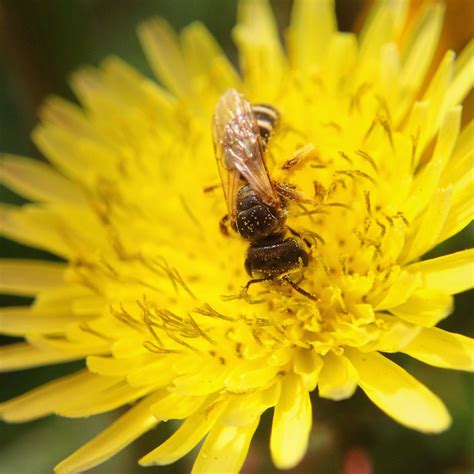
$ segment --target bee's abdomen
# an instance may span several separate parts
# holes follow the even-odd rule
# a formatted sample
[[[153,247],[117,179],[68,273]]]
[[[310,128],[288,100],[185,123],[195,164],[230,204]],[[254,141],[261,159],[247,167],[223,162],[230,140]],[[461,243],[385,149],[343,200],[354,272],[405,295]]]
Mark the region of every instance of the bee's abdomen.
[[[239,189],[237,200],[237,212],[236,223],[237,231],[243,238],[252,242],[267,238],[269,236],[281,233],[284,226],[285,218],[263,202],[251,185],[247,183]]]
[[[309,258],[307,254],[296,240],[292,238],[289,238],[284,240],[265,243],[255,243],[248,248],[245,266],[248,274],[252,277],[272,277],[293,271],[299,268],[308,266]]]
[[[279,118],[279,114],[277,110],[271,106],[264,104],[256,104],[252,105],[252,109],[258,124],[260,136],[261,136],[266,146],[273,131],[273,130],[277,124]]]

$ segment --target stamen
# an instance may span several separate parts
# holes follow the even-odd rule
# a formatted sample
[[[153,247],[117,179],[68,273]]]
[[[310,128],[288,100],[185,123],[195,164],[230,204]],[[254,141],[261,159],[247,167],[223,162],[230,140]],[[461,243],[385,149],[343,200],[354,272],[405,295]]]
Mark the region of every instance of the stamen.
[[[151,341],[144,341],[143,343],[143,347],[147,350],[154,353],[161,354],[163,354],[182,353],[183,351],[178,350],[174,349],[169,349],[161,348]]]
[[[216,344],[216,341],[215,341],[199,327],[195,320],[190,316],[192,315],[188,315],[189,320],[191,323],[197,334],[207,340],[208,342],[212,344]]]
[[[81,331],[89,333],[101,339],[108,341],[113,341],[113,338],[107,336],[91,328],[89,324],[85,322],[81,322],[78,327]]]
[[[206,186],[203,188],[203,192],[206,193],[212,192],[213,191],[217,189],[222,187],[221,183],[217,184]]]
[[[366,82],[362,84],[361,84],[357,90],[351,97],[349,105],[349,113],[352,114],[354,110],[361,111],[360,108],[360,103],[362,98],[364,94],[371,90],[372,86],[370,83]]]
[[[209,305],[210,304],[205,303],[203,307],[199,307],[194,309],[193,311],[198,314],[211,317],[222,319],[222,320],[234,322],[238,320],[238,318],[234,318],[229,316],[224,315],[218,312]]]
[[[383,238],[385,236],[386,232],[386,227],[379,219],[375,219],[376,224],[381,228],[381,236],[379,237]]]
[[[146,316],[144,316],[144,322],[146,325],[149,331],[152,335],[160,347],[163,347],[164,345],[161,339],[158,335],[154,327],[154,325],[150,318]]]
[[[178,292],[178,286],[185,290],[195,301],[197,298],[188,286],[176,268],[170,267],[166,260],[162,257],[158,257],[161,259],[161,263],[155,259],[152,260],[153,263],[159,267],[170,280],[176,293]]]
[[[364,191],[365,201],[366,206],[369,216],[372,215],[372,210],[371,206],[370,193],[369,191]]]
[[[333,121],[328,121],[330,122],[322,122],[320,123],[323,127],[334,128],[338,133],[342,132],[342,128],[337,122]]]
[[[180,195],[179,197],[182,205],[186,213],[193,223],[197,226],[200,231],[204,230],[201,223],[198,219],[194,214],[184,198],[184,196]]]
[[[412,144],[411,163],[411,170],[415,170],[416,164],[416,158],[418,145],[420,134],[420,133],[419,129],[415,135],[411,135]]]
[[[336,193],[339,187],[342,187],[343,189],[347,189],[347,185],[345,181],[343,179],[339,178],[337,179],[332,181],[328,190],[327,195],[329,197]]]
[[[177,337],[170,331],[166,331],[167,336],[175,342],[193,351],[194,352],[199,352],[199,350],[194,347],[186,342]]]
[[[338,175],[339,174],[346,175],[352,178],[358,177],[362,177],[368,180],[373,184],[376,184],[375,180],[371,176],[364,172],[360,170],[356,169],[352,170],[339,170],[334,172],[334,174]]]
[[[338,151],[339,156],[345,160],[350,164],[353,165],[353,161],[352,160],[347,154],[342,151]]]
[[[394,144],[393,143],[393,136],[391,126],[387,119],[384,118],[380,118],[382,119],[379,119],[379,123],[381,124],[387,135],[388,136],[391,147],[393,149]]]
[[[357,150],[355,153],[368,162],[373,167],[374,171],[378,172],[378,168],[376,164],[374,159],[366,152],[362,150]]]
[[[109,305],[109,310],[112,315],[113,316],[120,321],[125,324],[138,331],[142,329],[141,323],[135,319],[132,315],[125,310],[122,303],[120,303],[120,311],[114,309],[112,305]]]

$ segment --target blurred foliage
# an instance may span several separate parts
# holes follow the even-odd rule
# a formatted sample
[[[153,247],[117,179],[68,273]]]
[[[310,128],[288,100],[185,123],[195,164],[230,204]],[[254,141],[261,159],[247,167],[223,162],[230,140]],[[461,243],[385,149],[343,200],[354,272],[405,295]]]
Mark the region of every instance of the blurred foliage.
[[[205,23],[235,63],[236,51],[229,34],[235,22],[236,0],[0,0],[0,150],[41,158],[28,138],[36,119],[36,111],[46,96],[53,93],[75,100],[67,84],[68,75],[83,64],[97,64],[106,56],[115,53],[151,77],[151,71],[146,62],[135,33],[136,26],[141,20],[157,15],[164,17],[178,30],[196,19]],[[439,436],[428,436],[403,428],[381,412],[359,391],[351,399],[338,403],[320,399],[314,402],[314,427],[308,453],[303,463],[290,473],[342,473],[347,453],[356,452],[371,463],[375,473],[394,474],[426,473],[460,474],[474,471],[474,419],[474,382],[468,375],[429,367],[398,354],[394,359],[439,395],[446,403],[453,417],[453,427]],[[19,425],[0,425],[0,473],[5,474],[40,474],[50,472],[54,464],[99,432],[124,409],[88,419],[72,420],[54,417]],[[166,473],[189,472],[193,455],[171,466],[141,469],[135,461],[166,438],[176,427],[170,422],[147,434],[109,461],[89,472],[96,473],[120,473],[155,472]],[[42,383],[83,366],[83,361],[63,365],[3,374],[0,383],[2,400],[21,393]],[[473,34],[473,0],[448,0],[447,23],[441,46],[459,51]],[[268,442],[271,425],[271,413],[266,413],[253,441],[244,470],[245,474],[277,472],[270,460]],[[456,297],[457,308],[453,315],[441,323],[441,327],[470,336],[474,335],[471,293]],[[361,0],[341,0],[336,3],[340,29],[347,30],[356,29],[370,2]],[[2,239],[0,243],[0,256],[56,259],[49,254]],[[431,256],[472,247],[474,233],[471,227],[432,252]],[[274,0],[272,4],[281,28],[288,22],[292,0]],[[1,201],[21,203],[22,199],[3,188],[0,192]],[[2,296],[1,305],[24,303],[24,299]],[[464,116],[472,117],[474,99],[472,93],[467,101]],[[423,1],[414,0],[411,7],[414,13]],[[15,339],[3,337],[0,342],[9,343]]]

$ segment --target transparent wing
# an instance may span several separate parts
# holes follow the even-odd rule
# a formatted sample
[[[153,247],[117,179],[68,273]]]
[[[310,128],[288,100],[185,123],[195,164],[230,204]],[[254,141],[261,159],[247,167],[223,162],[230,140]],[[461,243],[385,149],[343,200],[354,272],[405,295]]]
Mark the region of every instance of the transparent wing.
[[[235,218],[237,195],[242,179],[250,183],[261,199],[271,207],[280,207],[280,199],[271,180],[263,158],[263,145],[258,129],[258,125],[250,104],[245,97],[234,89],[228,89],[220,99],[216,107],[214,115],[213,133],[216,156],[231,220]]]

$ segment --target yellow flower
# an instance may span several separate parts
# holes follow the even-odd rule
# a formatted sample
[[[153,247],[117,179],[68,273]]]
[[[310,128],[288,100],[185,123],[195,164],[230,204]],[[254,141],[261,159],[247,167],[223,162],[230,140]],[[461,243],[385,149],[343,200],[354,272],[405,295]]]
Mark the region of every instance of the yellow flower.
[[[317,388],[320,397],[340,400],[351,396],[358,385],[375,404],[401,424],[431,434],[448,428],[450,417],[440,398],[381,353],[401,352],[436,367],[473,370],[473,340],[434,327],[452,311],[453,295],[473,286],[473,252],[469,250],[419,262],[422,255],[466,226],[472,219],[473,122],[460,132],[461,102],[472,86],[473,42],[457,59],[449,50],[425,90],[420,92],[442,28],[443,7],[439,2],[427,5],[409,35],[404,30],[406,2],[380,1],[372,11],[359,37],[337,31],[332,1],[295,0],[284,53],[268,1],[243,0],[234,36],[240,53],[241,78],[202,24],[191,24],[178,37],[162,19],[150,20],[138,32],[149,60],[163,88],[112,56],[99,67],[80,70],[71,82],[83,108],[54,97],[46,103],[33,139],[52,165],[18,157],[3,156],[2,181],[34,202],[19,208],[3,206],[2,227],[8,237],[63,257],[64,263],[10,260],[2,262],[2,292],[36,297],[31,307],[4,308],[1,313],[1,332],[26,339],[3,348],[0,357],[2,370],[13,370],[85,358],[88,367],[0,405],[0,412],[7,422],[27,421],[53,413],[69,417],[88,416],[136,403],[112,425],[57,466],[60,473],[83,471],[105,460],[163,420],[184,420],[174,435],[139,461],[144,465],[173,463],[203,441],[192,472],[239,472],[263,411],[275,408],[269,448],[277,468],[294,467],[305,454],[312,423],[311,392]],[[281,125],[272,138],[267,159],[274,180],[291,183],[313,200],[302,209],[291,209],[288,224],[313,242],[311,261],[299,284],[319,301],[302,296],[283,281],[253,285],[247,298],[225,299],[222,295],[238,295],[248,278],[242,268],[247,244],[235,235],[223,236],[217,224],[226,211],[221,190],[202,191],[219,180],[212,149],[211,120],[216,101],[228,87],[242,91],[252,103],[270,103],[281,112]]]

